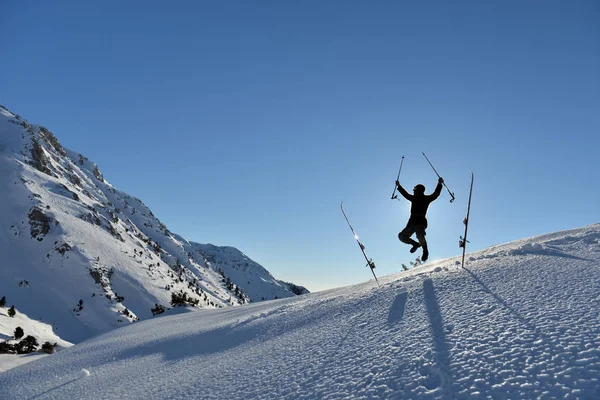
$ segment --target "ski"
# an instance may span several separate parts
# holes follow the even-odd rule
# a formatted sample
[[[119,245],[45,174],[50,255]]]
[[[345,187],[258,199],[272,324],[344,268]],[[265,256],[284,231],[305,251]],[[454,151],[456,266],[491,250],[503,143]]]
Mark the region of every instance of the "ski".
[[[466,248],[466,243],[468,243],[467,238],[468,226],[470,213],[470,209],[472,193],[474,179],[474,175],[473,171],[471,171],[472,179],[471,178],[470,192],[469,196],[467,213],[465,218],[463,222],[465,226],[464,237],[460,237],[459,243],[459,247],[463,249],[462,256],[462,266],[464,269],[464,263]]]
[[[369,259],[365,252],[365,248],[364,244],[360,241],[356,233],[355,232],[353,227],[349,220],[347,215],[343,207],[343,202],[342,200],[341,207],[342,213],[343,213],[346,220],[359,246],[364,257],[367,262],[367,267],[369,267],[379,287],[379,283],[374,271],[375,267],[376,267],[374,261],[371,259]]]

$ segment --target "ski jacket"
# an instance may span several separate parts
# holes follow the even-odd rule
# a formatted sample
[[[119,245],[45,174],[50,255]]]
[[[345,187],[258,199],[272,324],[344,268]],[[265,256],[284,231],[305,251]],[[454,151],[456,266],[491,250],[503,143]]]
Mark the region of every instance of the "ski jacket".
[[[438,183],[433,193],[429,195],[421,194],[423,195],[414,195],[409,193],[399,184],[399,191],[405,199],[411,201],[411,218],[418,217],[425,218],[429,205],[439,197],[441,193],[442,189],[442,184]]]

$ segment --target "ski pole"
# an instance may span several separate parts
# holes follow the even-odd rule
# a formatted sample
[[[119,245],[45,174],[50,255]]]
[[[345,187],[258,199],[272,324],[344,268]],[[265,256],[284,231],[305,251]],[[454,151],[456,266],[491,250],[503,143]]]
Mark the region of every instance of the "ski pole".
[[[469,220],[470,216],[470,209],[471,203],[472,193],[474,178],[474,174],[472,170],[471,169],[471,174],[472,176],[470,190],[468,205],[467,213],[465,218],[463,222],[464,222],[465,226],[464,238],[460,237],[459,247],[461,247],[463,251],[462,252],[462,262],[461,264],[464,269],[464,263],[466,248],[466,243],[469,243],[467,239],[468,227]]]
[[[438,177],[438,178],[442,178],[441,177],[423,151],[422,153]],[[445,183],[444,181],[443,183],[444,187],[446,188],[451,197],[450,202],[451,203],[455,200],[455,196],[454,195],[449,189]]]
[[[400,166],[397,177],[396,181],[400,180],[399,179],[400,174],[402,167],[404,159],[404,155],[403,154]],[[396,189],[396,185],[394,182],[394,190],[391,199],[394,199],[398,197],[395,194]]]

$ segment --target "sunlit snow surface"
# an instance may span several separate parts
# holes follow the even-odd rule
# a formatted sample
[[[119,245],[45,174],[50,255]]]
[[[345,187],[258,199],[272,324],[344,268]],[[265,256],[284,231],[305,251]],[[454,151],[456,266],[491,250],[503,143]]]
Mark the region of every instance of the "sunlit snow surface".
[[[258,399],[491,398],[531,399],[538,398],[600,398],[600,223],[592,226],[510,243],[467,255],[466,269],[457,266],[457,258],[434,262],[407,272],[381,278],[381,289],[374,282],[297,297],[220,310],[203,310],[140,322],[102,335],[55,354],[0,374],[1,399]],[[365,267],[365,279],[371,274]]]

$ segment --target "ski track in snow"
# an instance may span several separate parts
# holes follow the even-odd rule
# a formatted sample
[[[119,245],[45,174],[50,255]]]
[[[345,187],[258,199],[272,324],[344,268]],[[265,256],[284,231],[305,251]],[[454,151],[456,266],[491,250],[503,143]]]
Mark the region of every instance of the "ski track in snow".
[[[548,399],[600,399],[600,223],[588,227],[519,241],[469,254],[465,269],[456,264],[459,257],[428,264],[399,274],[380,278],[381,289],[373,282],[292,298],[215,311],[201,311],[144,321],[94,338],[54,355],[0,374],[1,399],[167,399],[365,399],[382,398],[469,399],[473,398]],[[82,368],[90,371],[90,376],[81,376]]]

